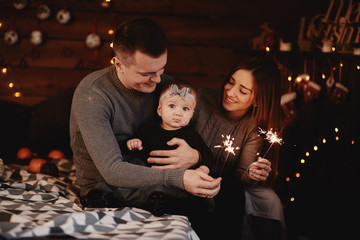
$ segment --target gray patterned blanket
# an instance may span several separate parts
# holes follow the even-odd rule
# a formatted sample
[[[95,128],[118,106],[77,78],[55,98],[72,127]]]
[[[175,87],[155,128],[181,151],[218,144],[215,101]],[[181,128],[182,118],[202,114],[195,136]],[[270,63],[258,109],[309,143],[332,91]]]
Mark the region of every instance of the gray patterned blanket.
[[[147,211],[135,208],[103,208],[83,209],[77,195],[79,188],[74,184],[75,172],[72,163],[66,159],[61,159],[56,162],[59,172],[58,177],[42,174],[34,174],[19,166],[4,166],[0,175],[0,239],[71,239],[75,238],[80,239],[199,239],[191,227],[187,217],[178,215],[167,215],[157,218]]]

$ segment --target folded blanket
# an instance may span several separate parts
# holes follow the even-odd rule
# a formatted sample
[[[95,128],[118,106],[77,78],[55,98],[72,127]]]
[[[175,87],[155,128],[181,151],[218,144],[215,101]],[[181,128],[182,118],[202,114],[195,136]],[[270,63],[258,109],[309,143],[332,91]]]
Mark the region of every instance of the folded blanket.
[[[78,197],[79,187],[75,184],[75,170],[72,162],[66,159],[56,160],[60,175],[56,177],[50,175],[30,173],[25,166],[4,166],[0,179],[0,238],[9,239],[16,239],[38,237],[60,239],[70,238],[89,239],[199,239],[191,227],[187,217],[178,215],[166,215],[159,218],[144,210],[135,208],[91,209],[84,209],[81,205]]]

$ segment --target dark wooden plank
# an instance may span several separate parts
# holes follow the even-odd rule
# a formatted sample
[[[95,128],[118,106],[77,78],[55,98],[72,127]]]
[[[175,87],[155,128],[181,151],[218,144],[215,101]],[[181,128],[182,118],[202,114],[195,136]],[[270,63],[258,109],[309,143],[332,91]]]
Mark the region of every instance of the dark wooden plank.
[[[22,95],[35,96],[42,96],[46,97],[54,95],[59,92],[60,92],[69,88],[75,88],[82,78],[92,71],[86,70],[70,69],[48,68],[34,68],[11,68],[6,76],[2,80],[0,83],[0,93],[6,95],[12,95],[16,91],[20,91]],[[9,88],[9,82],[14,82],[14,88]]]
[[[42,46],[33,46],[28,40],[24,40],[16,46],[8,46],[4,43],[0,43],[0,48],[2,49],[8,64],[20,68],[25,68],[39,67],[77,69],[89,69],[93,70],[102,68],[109,65],[112,57],[112,50],[107,44],[100,48],[97,55],[94,55],[94,51],[87,48],[83,42],[79,41],[57,40],[50,41],[46,44]],[[193,73],[199,73],[206,74],[210,71],[216,74],[220,74],[224,73],[224,69],[229,69],[229,64],[233,64],[237,58],[237,50],[230,48],[203,47],[199,46],[187,46],[169,45],[169,55],[168,64],[166,68],[170,71],[174,72]]]
[[[229,18],[251,16],[255,17],[282,16],[282,15],[289,16],[310,16],[321,11],[325,12],[330,1],[325,0],[309,1],[311,0],[295,1],[282,0],[274,1],[260,0],[254,1],[224,0],[220,2],[217,0],[170,0],[143,1],[133,0],[122,1],[112,0],[112,7],[107,9],[100,7],[100,1],[76,0],[68,0],[68,6],[71,11],[97,12],[101,11],[107,13],[126,13],[149,14],[174,16],[178,15],[197,16],[220,16]],[[24,11],[35,11],[40,4],[45,3],[51,8],[54,16],[57,11],[63,7],[64,1],[54,0],[49,0],[45,1],[39,0],[31,0],[28,7]],[[9,10],[13,9],[12,5],[12,1],[1,1],[1,5],[4,9]]]
[[[0,94],[0,99],[9,102],[16,103],[22,105],[31,107],[47,99],[49,97],[43,96],[28,96],[26,95],[19,98],[17,98],[10,94],[11,95],[8,95]]]
[[[157,22],[166,32],[169,44],[194,45],[206,45],[233,46],[250,47],[249,39],[257,35],[257,28],[260,32],[260,26],[263,22],[262,18],[250,21],[242,19],[227,19],[203,17],[199,18],[159,16],[148,15],[147,17]],[[15,26],[18,33],[22,39],[29,39],[31,32],[36,29],[41,29],[45,34],[48,42],[55,40],[72,40],[85,41],[86,36],[93,31],[93,19],[96,19],[96,31],[104,41],[111,42],[113,36],[108,34],[109,29],[114,29],[124,20],[138,16],[131,14],[120,15],[101,13],[93,13],[90,18],[88,13],[82,12],[76,13],[76,19],[71,25],[63,25],[58,23],[54,20],[40,22],[34,17],[32,13],[25,12],[20,15],[17,11]],[[11,27],[12,23],[12,12],[0,13],[2,17],[0,19],[3,23],[2,34]]]
[[[167,33],[170,44],[193,44],[249,47],[249,40],[261,32],[260,26],[264,21],[268,21],[271,27],[278,31],[285,31],[292,35],[297,34],[301,16],[314,16],[309,14],[314,8],[308,9],[304,14],[300,14],[301,8],[296,9],[300,4],[288,3],[283,1],[277,2],[272,2],[262,1],[257,4],[253,3],[249,3],[245,4],[240,1],[229,1],[229,6],[223,7],[227,4],[220,4],[216,1],[205,2],[208,4],[195,2],[204,9],[214,9],[218,11],[223,8],[230,10],[236,9],[237,15],[232,17],[228,16],[217,16],[210,13],[206,14],[201,14],[201,12],[196,12],[192,15],[183,15],[158,13],[155,9],[163,7],[166,9],[171,8],[169,4],[174,5],[176,9],[179,6],[186,6],[189,10],[194,4],[183,2],[177,5],[171,1],[134,1],[130,3],[125,3],[124,6],[129,5],[129,11],[118,12],[114,9],[110,11],[104,11],[100,8],[89,10],[96,2],[74,2],[73,19],[72,23],[68,25],[59,24],[54,17],[44,21],[39,21],[36,17],[36,8],[39,4],[39,2],[32,3],[30,7],[24,10],[18,11],[11,7],[4,8],[0,8],[0,19],[3,23],[3,31],[12,27],[12,17],[15,17],[15,26],[22,38],[28,38],[32,30],[39,28],[46,33],[49,40],[54,39],[69,39],[84,40],[89,33],[93,31],[93,18],[96,19],[97,26],[96,30],[105,41],[111,41],[112,36],[108,34],[108,29],[115,29],[118,24],[127,19],[138,16],[151,18],[159,23]],[[54,11],[61,9],[62,3],[50,2],[49,6],[53,5]],[[149,9],[144,13],[138,13],[136,9]],[[325,4],[323,11],[326,11],[327,6]],[[275,8],[283,6],[282,9]],[[130,8],[132,3],[134,7]]]

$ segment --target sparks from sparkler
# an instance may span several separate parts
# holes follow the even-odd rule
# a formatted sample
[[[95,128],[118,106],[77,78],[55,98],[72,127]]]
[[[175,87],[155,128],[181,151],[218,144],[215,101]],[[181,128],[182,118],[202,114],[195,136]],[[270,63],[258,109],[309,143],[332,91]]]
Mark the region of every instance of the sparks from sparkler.
[[[223,141],[223,145],[215,145],[214,148],[224,148],[227,153],[225,158],[220,169],[218,170],[218,174],[221,175],[228,159],[230,153],[233,153],[231,154],[236,155],[234,151],[239,149],[239,147],[235,147],[231,146],[233,145],[234,138],[230,138],[232,137],[230,135],[226,135],[226,139]],[[222,138],[224,138],[224,136],[222,133]]]
[[[279,143],[277,144],[281,145],[283,144],[283,140],[278,135],[281,133],[284,127],[283,127],[279,133],[279,134],[277,132],[273,132],[273,131],[272,127],[271,129],[267,131],[262,129],[263,128],[258,127],[259,137],[260,135],[264,135],[267,136],[263,139],[270,141],[268,142],[271,143],[271,144],[265,153],[263,157],[264,159],[265,157],[274,143]]]
[[[214,148],[225,148],[225,152],[226,151],[229,153],[233,153],[231,154],[236,155],[234,151],[234,150],[238,150],[239,148],[240,147],[235,147],[231,146],[233,145],[234,138],[230,138],[232,137],[230,135],[226,135],[226,140],[223,141],[223,145],[215,145]],[[224,135],[221,136],[224,138]]]

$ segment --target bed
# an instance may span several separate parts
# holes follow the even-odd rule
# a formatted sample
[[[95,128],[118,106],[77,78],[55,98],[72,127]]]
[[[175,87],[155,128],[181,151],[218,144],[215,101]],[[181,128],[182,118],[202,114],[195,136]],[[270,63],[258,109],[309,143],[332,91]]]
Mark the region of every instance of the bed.
[[[71,161],[67,159],[54,160],[58,170],[56,177],[51,175],[29,172],[27,166],[4,164],[0,158],[0,239],[126,239],[200,239],[191,227],[187,217],[178,215],[165,215],[161,217],[156,217],[149,212],[138,208],[82,208],[78,196],[79,189],[75,182],[75,168]]]

